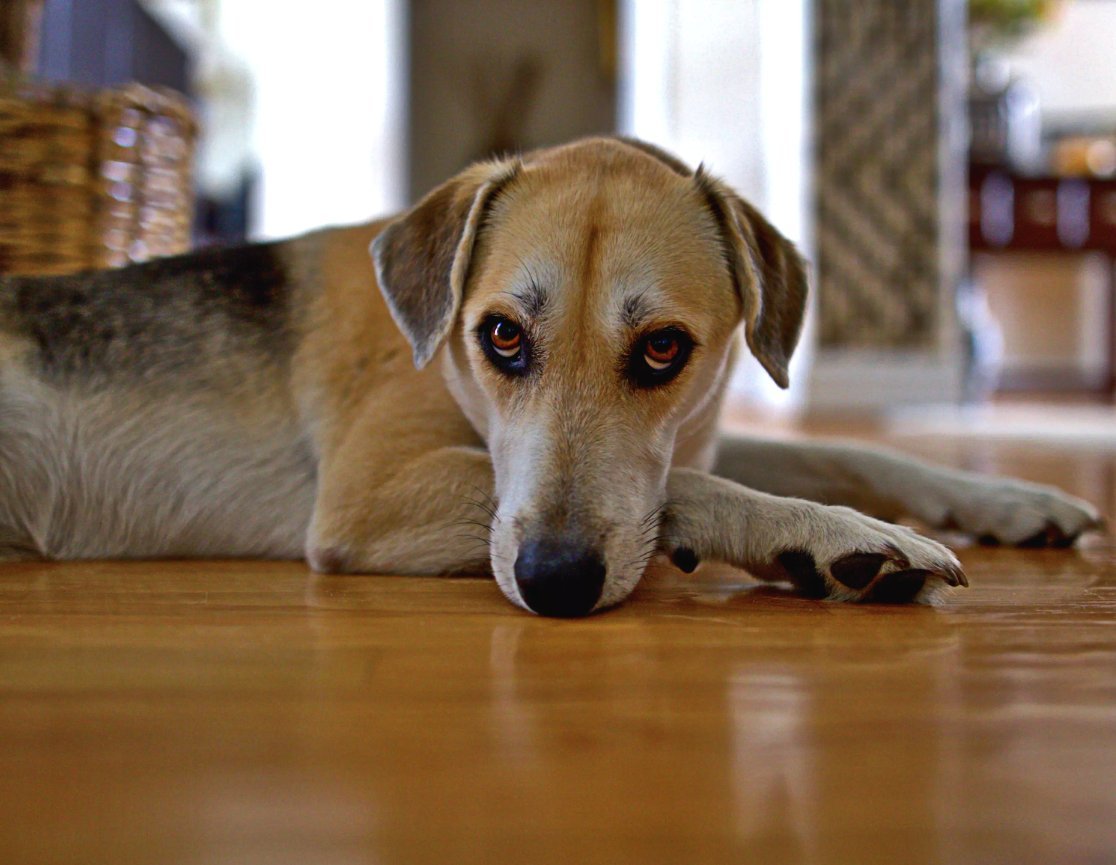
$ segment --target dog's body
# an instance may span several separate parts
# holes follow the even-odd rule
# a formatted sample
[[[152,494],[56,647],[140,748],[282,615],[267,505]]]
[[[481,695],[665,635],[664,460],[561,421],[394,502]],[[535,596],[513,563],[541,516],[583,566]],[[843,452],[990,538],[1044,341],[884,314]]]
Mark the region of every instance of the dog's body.
[[[834,505],[852,505],[888,519],[907,514],[1006,542],[1066,543],[1097,522],[1092,507],[1048,488],[929,467],[905,458],[848,447],[717,440],[717,416],[741,321],[752,352],[783,385],[804,309],[805,275],[793,248],[724,185],[643,144],[600,138],[467,170],[394,222],[327,230],[278,244],[199,253],[108,272],[50,279],[0,278],[0,557],[305,556],[315,570],[432,573],[491,570],[508,598],[537,612],[574,616],[617,603],[631,592],[653,553],[667,552],[685,569],[708,557],[746,568],[762,578],[790,578],[813,595],[846,599],[924,599],[964,579],[950,551],[907,530]]]

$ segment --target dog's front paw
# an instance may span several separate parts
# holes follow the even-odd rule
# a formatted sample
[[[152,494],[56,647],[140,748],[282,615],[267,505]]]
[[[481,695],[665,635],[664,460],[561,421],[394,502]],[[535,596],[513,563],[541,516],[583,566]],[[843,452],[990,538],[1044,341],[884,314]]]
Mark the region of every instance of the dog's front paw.
[[[987,544],[1006,544],[1034,548],[1071,546],[1082,533],[1102,526],[1100,514],[1090,503],[1067,494],[1056,488],[1013,479],[997,478],[979,478],[952,485],[942,493],[940,511],[931,522],[938,527],[960,530]]]
[[[903,526],[885,523],[848,508],[827,506],[795,500],[764,497],[751,504],[752,519],[745,518],[734,528],[728,520],[710,519],[709,513],[672,511],[661,540],[676,566],[689,573],[705,557],[742,567],[764,580],[788,580],[809,597],[849,601],[896,603],[933,601],[953,587],[969,585],[959,562],[950,549]]]
[[[823,508],[816,517],[816,534],[804,543],[784,549],[775,556],[775,566],[802,592],[812,597],[859,602],[899,603],[932,601],[953,587],[969,585],[958,559],[949,549],[904,527],[884,523],[845,508]]]
[[[665,508],[658,541],[680,569],[691,572],[704,558],[745,569],[764,580],[791,580],[803,592],[815,597],[852,601],[904,602],[931,601],[952,587],[968,585],[959,561],[948,548],[903,526],[882,522],[852,509],[763,494],[722,479],[679,468],[671,474],[671,499]]]

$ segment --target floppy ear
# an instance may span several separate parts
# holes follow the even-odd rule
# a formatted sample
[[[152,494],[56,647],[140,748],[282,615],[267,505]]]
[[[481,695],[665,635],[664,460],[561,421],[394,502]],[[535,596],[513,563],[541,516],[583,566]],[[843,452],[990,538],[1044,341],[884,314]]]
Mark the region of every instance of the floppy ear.
[[[431,192],[409,211],[386,227],[373,241],[370,248],[380,289],[395,321],[412,346],[416,368],[427,364],[452,329],[459,310],[477,233],[487,207],[494,195],[514,177],[519,164],[513,161],[498,161],[477,164]]]
[[[724,184],[708,175],[699,167],[695,179],[719,222],[726,244],[726,252],[735,287],[742,301],[746,337],[750,350],[780,387],[789,387],[788,364],[798,341],[805,312],[808,286],[806,265],[793,244],[785,238],[752,207]]]

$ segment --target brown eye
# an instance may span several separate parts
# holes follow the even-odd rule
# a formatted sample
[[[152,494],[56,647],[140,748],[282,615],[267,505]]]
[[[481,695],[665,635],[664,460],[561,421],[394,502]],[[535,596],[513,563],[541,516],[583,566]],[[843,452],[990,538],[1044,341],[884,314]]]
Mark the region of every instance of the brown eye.
[[[675,326],[670,326],[650,333],[636,341],[626,359],[626,373],[631,383],[640,388],[653,388],[671,381],[685,366],[695,346],[694,341],[683,328]]]
[[[659,371],[669,368],[678,356],[681,350],[681,346],[678,336],[674,333],[668,331],[653,335],[645,342],[644,353],[644,359],[646,363],[652,370]]]
[[[489,337],[492,348],[499,356],[509,359],[513,358],[520,353],[522,345],[522,331],[519,326],[506,319],[499,319],[490,324]]]
[[[499,372],[512,377],[524,376],[529,372],[532,350],[532,346],[527,334],[519,324],[499,314],[493,314],[486,317],[477,327],[475,332],[480,346],[488,360]]]

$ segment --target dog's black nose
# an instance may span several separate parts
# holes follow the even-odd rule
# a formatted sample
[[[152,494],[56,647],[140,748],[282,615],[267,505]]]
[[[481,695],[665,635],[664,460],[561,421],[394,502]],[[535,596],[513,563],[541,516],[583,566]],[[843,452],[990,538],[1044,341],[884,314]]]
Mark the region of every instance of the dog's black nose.
[[[572,544],[543,540],[525,542],[520,548],[514,567],[516,582],[522,599],[529,608],[540,615],[559,617],[574,617],[587,615],[600,598],[605,580],[606,568],[601,556],[597,551]]]

